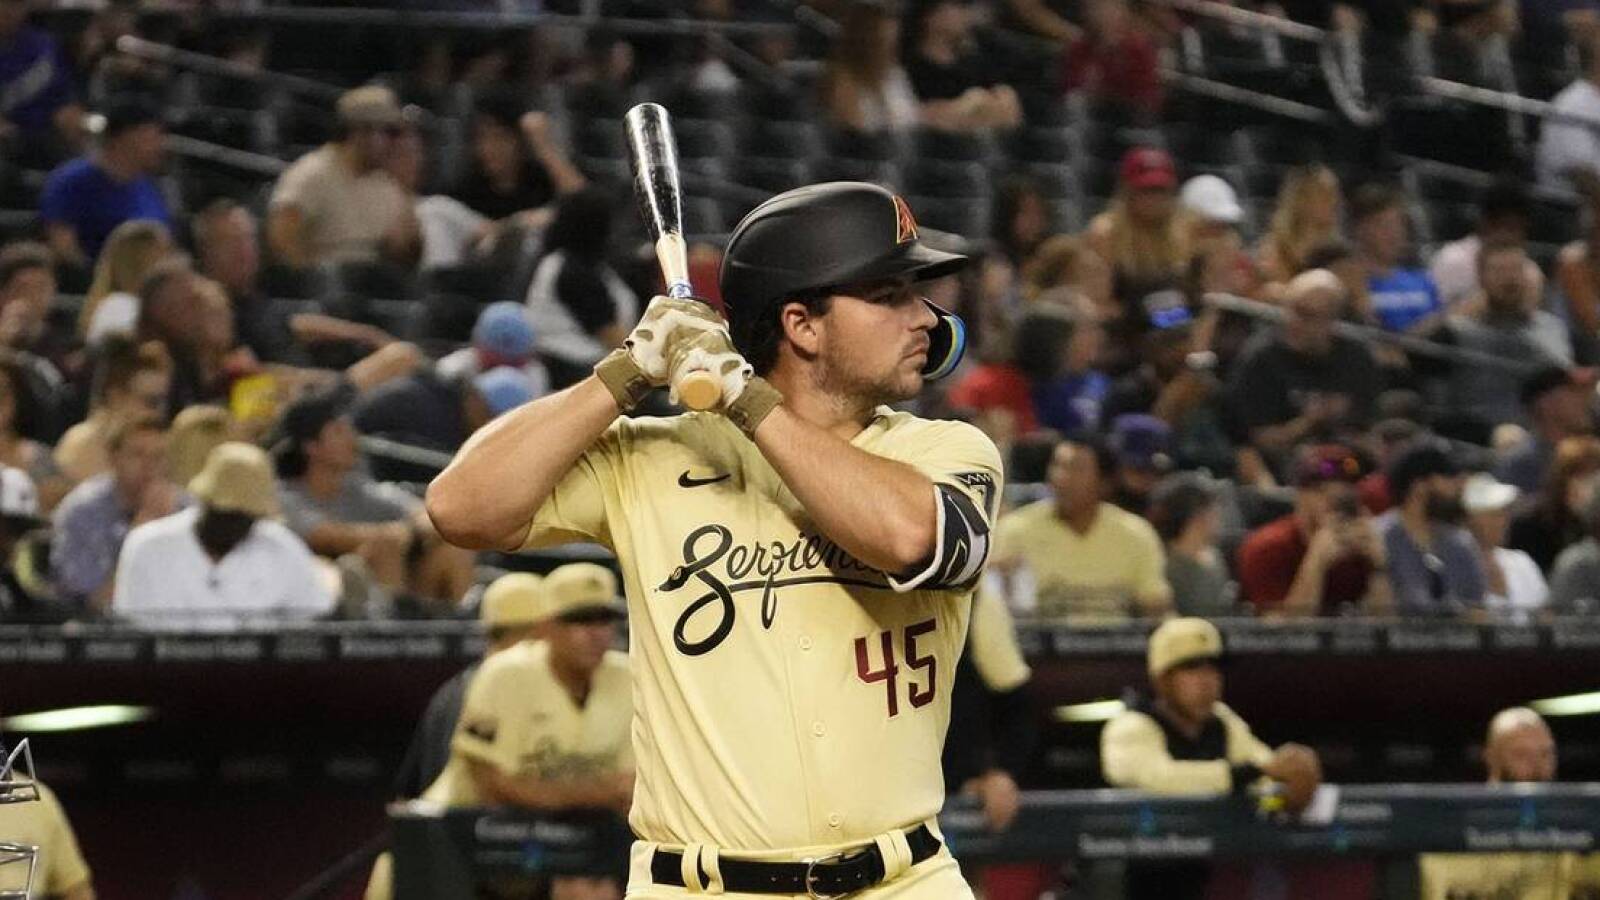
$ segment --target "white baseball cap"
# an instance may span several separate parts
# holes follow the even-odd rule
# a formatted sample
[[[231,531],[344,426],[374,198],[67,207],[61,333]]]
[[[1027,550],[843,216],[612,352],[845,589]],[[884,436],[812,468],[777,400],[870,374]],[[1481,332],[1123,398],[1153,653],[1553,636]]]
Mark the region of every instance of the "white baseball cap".
[[[1225,180],[1215,175],[1205,174],[1190,178],[1182,187],[1179,197],[1182,208],[1204,220],[1229,224],[1238,224],[1244,219],[1244,211],[1232,186]]]
[[[23,470],[10,467],[0,467],[0,517],[15,519],[40,520],[38,497],[37,489],[32,479]]]
[[[1467,512],[1474,513],[1496,511],[1507,508],[1522,494],[1518,487],[1500,482],[1488,473],[1477,473],[1468,478],[1463,487],[1462,502]]]

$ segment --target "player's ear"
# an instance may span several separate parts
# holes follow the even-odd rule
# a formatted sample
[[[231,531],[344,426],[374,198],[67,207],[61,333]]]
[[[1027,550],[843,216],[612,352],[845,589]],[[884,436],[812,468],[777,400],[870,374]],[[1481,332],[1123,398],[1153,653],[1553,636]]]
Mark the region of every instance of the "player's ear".
[[[814,356],[819,352],[821,340],[821,327],[820,318],[807,308],[806,304],[799,302],[788,302],[779,311],[779,324],[785,337],[799,352],[808,357]]]

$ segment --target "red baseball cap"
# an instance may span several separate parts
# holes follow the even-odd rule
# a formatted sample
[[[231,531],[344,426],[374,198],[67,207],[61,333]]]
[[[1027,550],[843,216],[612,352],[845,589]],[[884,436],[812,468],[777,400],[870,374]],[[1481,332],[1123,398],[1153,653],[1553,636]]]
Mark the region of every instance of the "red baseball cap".
[[[1122,157],[1119,168],[1119,176],[1122,184],[1132,189],[1175,188],[1177,184],[1177,176],[1173,159],[1165,150],[1155,147],[1142,146],[1129,149]]]

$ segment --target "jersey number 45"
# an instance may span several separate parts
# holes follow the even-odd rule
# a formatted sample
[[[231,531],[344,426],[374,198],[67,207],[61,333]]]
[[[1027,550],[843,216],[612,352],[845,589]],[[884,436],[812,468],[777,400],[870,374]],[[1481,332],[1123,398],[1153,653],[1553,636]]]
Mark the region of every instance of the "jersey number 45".
[[[885,630],[877,635],[883,664],[881,668],[872,669],[868,637],[857,637],[854,645],[858,679],[865,683],[872,684],[882,682],[885,687],[888,717],[896,717],[899,712],[899,679],[900,667],[896,660],[895,631]],[[932,619],[905,626],[902,637],[903,657],[909,670],[925,674],[925,682],[907,681],[907,698],[913,708],[922,708],[935,699],[937,680],[937,660],[933,655],[920,653],[917,647],[917,638],[933,633],[937,626],[937,621]]]

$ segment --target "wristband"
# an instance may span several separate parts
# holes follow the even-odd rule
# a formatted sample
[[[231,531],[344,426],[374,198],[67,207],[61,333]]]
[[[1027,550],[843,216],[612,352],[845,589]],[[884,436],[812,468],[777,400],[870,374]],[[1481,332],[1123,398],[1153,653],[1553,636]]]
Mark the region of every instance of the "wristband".
[[[783,400],[781,393],[766,380],[758,376],[753,376],[746,384],[736,400],[727,406],[724,412],[725,416],[743,431],[747,437],[754,438],[754,433],[761,423]]]
[[[618,348],[602,359],[594,368],[594,372],[614,398],[621,412],[626,413],[634,409],[651,392],[652,386],[647,376],[633,359],[626,349]]]

